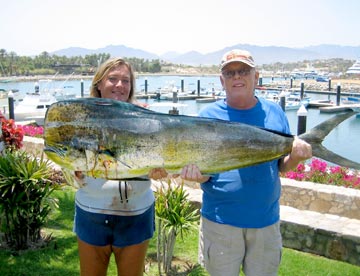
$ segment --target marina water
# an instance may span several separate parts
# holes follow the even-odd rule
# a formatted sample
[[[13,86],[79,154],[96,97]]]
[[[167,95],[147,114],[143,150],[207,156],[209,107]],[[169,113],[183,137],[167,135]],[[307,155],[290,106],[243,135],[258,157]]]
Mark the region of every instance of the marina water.
[[[359,141],[360,133],[360,118],[353,116],[336,127],[324,140],[323,145],[329,149],[340,155],[357,162],[360,162],[360,145]],[[144,91],[146,81],[147,85],[147,91],[150,93],[154,92],[162,87],[173,85],[179,87],[183,81],[185,90],[197,90],[198,80],[202,89],[221,89],[221,85],[218,76],[139,76],[136,81],[136,91]],[[34,92],[35,81],[21,82],[1,83],[0,88],[7,90],[16,90],[23,95]],[[180,114],[187,115],[196,115],[207,103],[198,103],[194,100],[178,101],[179,105],[177,108]],[[318,109],[308,109],[306,130],[308,130],[332,116],[336,114],[321,113]],[[65,86],[69,89],[72,89],[80,97],[81,81],[77,80],[59,81],[51,81],[52,88],[61,88]],[[158,107],[157,100],[152,99],[140,100],[149,104],[151,109],[155,111],[166,113],[171,109],[171,101],[161,101],[163,105]],[[289,121],[292,134],[297,134],[297,124],[298,120],[297,111],[286,111]],[[312,100],[326,100],[329,96],[314,94],[309,94]],[[83,80],[84,90],[87,95],[91,83],[91,79]],[[263,84],[271,82],[271,78],[264,78]],[[336,102],[335,96],[331,96],[330,99]],[[46,82],[43,84],[39,82],[39,86],[46,85]]]

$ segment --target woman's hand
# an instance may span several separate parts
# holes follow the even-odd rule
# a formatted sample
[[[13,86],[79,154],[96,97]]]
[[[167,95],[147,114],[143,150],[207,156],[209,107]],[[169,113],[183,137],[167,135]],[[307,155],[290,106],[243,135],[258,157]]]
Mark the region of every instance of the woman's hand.
[[[163,168],[153,168],[155,169],[151,169],[148,175],[148,177],[154,180],[158,180],[163,179],[168,177],[168,172]]]
[[[74,171],[74,177],[73,177],[78,184],[79,188],[80,188],[86,185],[85,180],[85,174],[81,171]]]
[[[82,171],[76,171],[74,172],[75,178],[77,181],[82,181],[85,177]]]

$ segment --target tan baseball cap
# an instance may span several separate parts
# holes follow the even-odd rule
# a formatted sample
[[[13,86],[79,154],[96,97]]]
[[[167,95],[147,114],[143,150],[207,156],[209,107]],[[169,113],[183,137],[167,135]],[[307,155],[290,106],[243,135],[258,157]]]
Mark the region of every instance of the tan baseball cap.
[[[251,53],[245,50],[235,49],[232,50],[227,52],[223,55],[221,62],[220,69],[221,70],[228,64],[234,62],[241,62],[246,64],[250,66],[251,67],[255,67],[255,63],[253,58],[251,55]]]

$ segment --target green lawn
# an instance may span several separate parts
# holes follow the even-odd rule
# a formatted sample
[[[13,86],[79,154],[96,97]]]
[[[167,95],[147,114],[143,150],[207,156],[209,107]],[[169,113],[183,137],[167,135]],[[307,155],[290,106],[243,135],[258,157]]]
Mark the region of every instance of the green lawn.
[[[25,252],[13,253],[4,249],[0,250],[0,276],[45,276],[67,275],[65,276],[79,275],[79,267],[77,251],[76,237],[72,231],[73,223],[74,201],[74,190],[68,187],[61,191],[57,191],[56,195],[59,199],[60,208],[52,215],[47,228],[45,229],[48,234],[52,233],[53,239],[47,247],[35,250],[29,250]],[[360,275],[360,267],[337,261],[331,260],[325,258],[288,249],[284,249],[279,275],[284,276],[351,276]],[[184,236],[184,240],[179,239],[175,245],[175,256],[173,264],[179,267],[179,272],[172,275],[210,275],[196,264],[197,258],[197,245],[198,233],[195,231]],[[147,271],[145,275],[152,276],[158,275],[157,271],[156,254],[156,238],[154,237],[151,242],[148,252],[147,263]],[[113,260],[110,266],[108,275],[116,275],[116,269]]]

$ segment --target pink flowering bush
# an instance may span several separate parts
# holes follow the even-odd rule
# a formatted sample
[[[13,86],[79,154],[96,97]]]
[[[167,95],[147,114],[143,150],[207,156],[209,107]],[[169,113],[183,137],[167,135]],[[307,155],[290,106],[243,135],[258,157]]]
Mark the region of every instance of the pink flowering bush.
[[[360,176],[359,172],[351,170],[347,168],[336,166],[330,166],[325,162],[315,158],[312,159],[310,164],[300,163],[295,170],[280,174],[282,178],[283,177],[300,181],[308,181],[316,183],[328,184],[353,188],[360,189]]]
[[[44,133],[44,131],[43,127],[39,126],[28,125],[24,125],[22,128],[25,136],[29,136],[33,137],[42,138]]]

